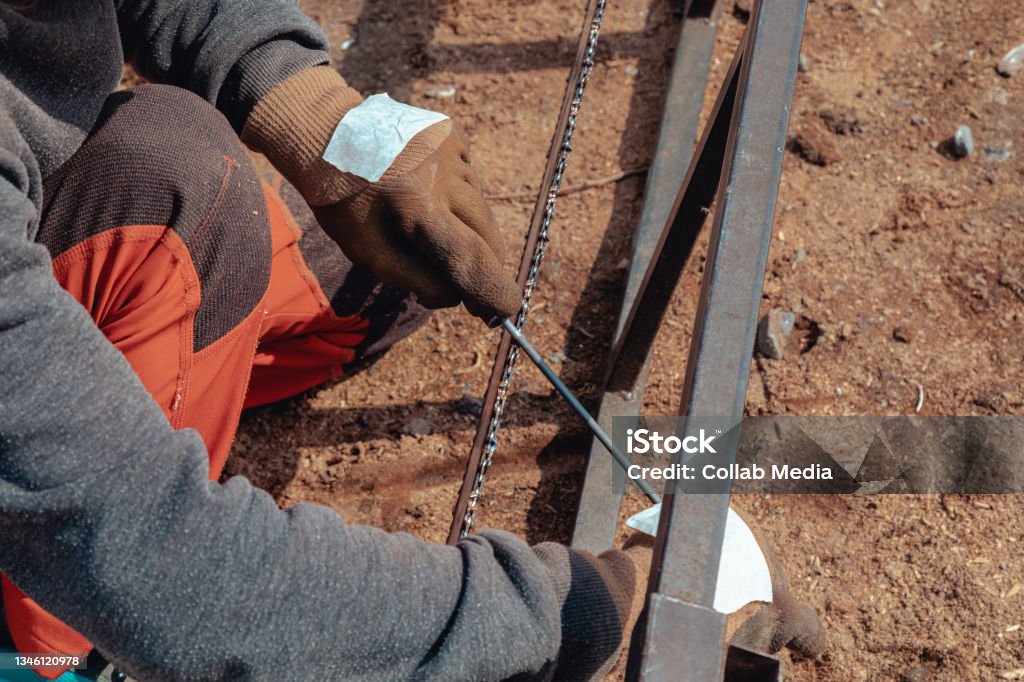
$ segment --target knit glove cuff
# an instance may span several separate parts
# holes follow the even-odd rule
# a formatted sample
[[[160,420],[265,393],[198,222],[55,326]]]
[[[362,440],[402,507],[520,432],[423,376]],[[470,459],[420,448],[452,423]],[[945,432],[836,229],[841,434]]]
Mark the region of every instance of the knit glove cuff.
[[[264,154],[283,175],[293,184],[311,205],[324,205],[352,195],[362,189],[357,177],[339,171],[322,159],[323,152],[340,120],[348,111],[362,102],[362,97],[353,89],[329,66],[318,66],[298,72],[277,85],[253,107],[240,137],[244,143]]]
[[[554,679],[602,680],[618,657],[630,619],[631,605],[637,585],[637,571],[631,558],[625,552],[609,550],[596,557],[589,553],[570,549],[551,543],[544,543],[533,547],[534,552],[549,566],[561,604],[562,639],[554,672]]]

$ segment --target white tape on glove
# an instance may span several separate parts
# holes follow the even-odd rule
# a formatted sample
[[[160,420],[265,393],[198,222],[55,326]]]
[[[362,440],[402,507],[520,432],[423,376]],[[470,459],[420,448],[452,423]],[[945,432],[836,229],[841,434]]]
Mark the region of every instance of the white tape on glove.
[[[364,102],[348,111],[336,128],[323,155],[323,159],[343,172],[351,173],[371,182],[377,182],[390,167],[412,138],[427,127],[448,119],[446,115],[415,107],[392,100],[386,93],[368,97]]]

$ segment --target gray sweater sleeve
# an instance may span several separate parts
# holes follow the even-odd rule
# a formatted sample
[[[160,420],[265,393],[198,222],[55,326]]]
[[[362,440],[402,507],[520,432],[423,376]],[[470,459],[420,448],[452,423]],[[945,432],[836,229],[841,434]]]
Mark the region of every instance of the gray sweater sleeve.
[[[148,79],[189,89],[208,100],[224,113],[238,132],[243,127],[249,112],[257,101],[278,83],[302,69],[328,63],[327,40],[320,26],[299,11],[294,0],[117,0],[118,21],[125,57]]]
[[[404,679],[485,680],[550,673],[555,666],[578,675],[584,669],[566,661],[566,651],[614,650],[621,628],[607,587],[577,555],[557,545],[536,549],[504,533],[481,534],[455,547],[422,543],[409,536],[344,524],[330,508],[302,504],[282,512],[268,495],[238,477],[221,484],[207,480],[207,454],[195,431],[173,431],[123,357],[101,334],[83,309],[53,279],[48,252],[26,237],[38,211],[39,173],[25,142],[0,106],[0,538],[0,570],[33,599],[71,625],[126,671],[143,680],[294,679],[399,680]]]

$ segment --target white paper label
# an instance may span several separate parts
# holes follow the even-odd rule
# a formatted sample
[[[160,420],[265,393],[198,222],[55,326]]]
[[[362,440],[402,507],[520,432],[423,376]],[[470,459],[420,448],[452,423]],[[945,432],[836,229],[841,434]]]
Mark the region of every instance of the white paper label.
[[[751,531],[743,519],[730,508],[728,512],[718,572],[713,608],[723,614],[730,614],[753,602],[771,602],[773,597],[770,572],[766,559]],[[660,503],[629,518],[626,522],[627,526],[656,537],[661,508]]]
[[[351,173],[372,182],[378,181],[414,136],[429,126],[448,119],[446,115],[415,107],[392,100],[386,93],[368,97],[364,102],[347,112],[336,128],[322,158],[343,172]]]

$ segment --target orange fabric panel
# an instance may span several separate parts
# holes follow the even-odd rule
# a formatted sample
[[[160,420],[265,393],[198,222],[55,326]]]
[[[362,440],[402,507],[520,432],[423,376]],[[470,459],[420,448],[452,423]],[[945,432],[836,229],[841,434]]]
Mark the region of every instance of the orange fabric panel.
[[[53,269],[58,282],[84,306],[107,337],[124,355],[175,428],[182,427],[183,398],[186,394],[191,367],[192,321],[200,299],[199,280],[183,242],[164,226],[127,226],[104,232],[75,246],[53,260]],[[2,581],[5,614],[11,635],[19,651],[26,653],[74,654],[91,650],[92,646],[86,639],[26,596],[4,577]],[[62,669],[35,669],[42,676],[53,679],[63,673]]]
[[[260,343],[253,361],[252,377],[245,403],[246,408],[274,402],[308,389],[341,375],[342,366],[354,360],[356,347],[365,337],[369,321],[358,316],[338,317],[334,313],[327,298],[303,259],[297,244],[301,231],[282,199],[270,186],[264,183],[272,235],[273,255],[270,284],[266,302],[268,313],[264,322]]]
[[[182,428],[181,402],[186,392],[192,361],[192,323],[200,301],[200,282],[185,245],[175,233],[162,226],[125,226],[96,235],[58,256],[53,262],[54,273],[60,285],[82,303],[104,334],[125,356],[151,395],[175,428]]]

